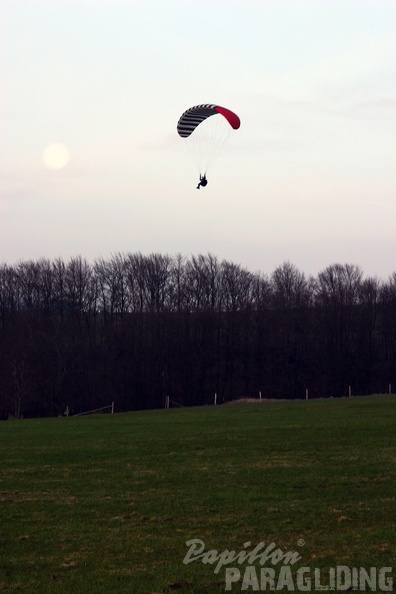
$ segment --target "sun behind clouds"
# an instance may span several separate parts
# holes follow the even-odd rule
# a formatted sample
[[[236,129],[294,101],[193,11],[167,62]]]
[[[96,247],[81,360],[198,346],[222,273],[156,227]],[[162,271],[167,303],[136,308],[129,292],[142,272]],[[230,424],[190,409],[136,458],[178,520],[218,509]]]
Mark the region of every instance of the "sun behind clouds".
[[[61,143],[52,143],[44,150],[42,158],[45,166],[50,169],[56,170],[61,169],[67,165],[70,160],[70,153],[66,146]]]

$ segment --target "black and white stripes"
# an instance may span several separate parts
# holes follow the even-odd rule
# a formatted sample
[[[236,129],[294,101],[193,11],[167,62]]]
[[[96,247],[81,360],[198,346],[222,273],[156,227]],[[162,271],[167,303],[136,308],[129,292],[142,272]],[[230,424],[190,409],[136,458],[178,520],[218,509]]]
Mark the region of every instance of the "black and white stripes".
[[[207,104],[202,104],[193,107],[184,112],[180,118],[177,125],[177,129],[178,133],[181,137],[185,138],[189,137],[198,125],[210,116],[218,114],[218,112],[216,109],[217,105]]]

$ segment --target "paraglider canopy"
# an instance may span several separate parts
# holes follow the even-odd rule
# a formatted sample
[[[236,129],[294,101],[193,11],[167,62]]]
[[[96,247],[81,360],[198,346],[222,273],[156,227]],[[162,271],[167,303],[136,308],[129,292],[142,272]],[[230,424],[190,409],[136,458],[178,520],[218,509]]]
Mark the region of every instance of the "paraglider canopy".
[[[177,124],[177,130],[179,135],[184,141],[192,153],[197,163],[200,174],[204,174],[204,178],[206,182],[205,175],[209,166],[220,153],[232,130],[237,130],[240,126],[240,117],[229,109],[213,104],[201,104],[192,107],[187,110],[181,115]],[[198,187],[206,185],[201,183]]]
[[[220,106],[209,104],[201,104],[193,107],[184,112],[178,121],[177,128],[179,135],[184,138],[189,137],[196,128],[201,123],[209,117],[220,113],[228,122],[233,129],[238,129],[240,126],[240,119],[235,113],[228,109]]]

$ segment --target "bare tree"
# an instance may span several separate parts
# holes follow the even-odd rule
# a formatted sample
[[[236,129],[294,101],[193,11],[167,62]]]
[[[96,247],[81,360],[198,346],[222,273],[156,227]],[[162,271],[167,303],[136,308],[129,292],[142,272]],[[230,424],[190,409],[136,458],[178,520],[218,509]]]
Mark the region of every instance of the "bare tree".
[[[132,298],[128,290],[127,277],[127,259],[121,254],[116,254],[108,261],[102,258],[94,263],[94,274],[96,278],[98,290],[99,308],[105,316],[109,316],[112,321],[116,315],[121,317],[129,311]]]
[[[379,326],[382,338],[382,353],[384,373],[389,383],[396,386],[396,271],[389,278],[387,282],[382,286],[380,294],[380,324]]]
[[[356,349],[358,329],[358,306],[361,289],[362,271],[358,266],[348,264],[342,265],[336,264],[326,268],[323,272],[319,273],[317,282],[316,303],[319,323],[318,336],[322,336],[322,342],[317,344],[317,348],[323,347],[323,362],[329,395],[341,395],[346,392],[347,386],[356,381],[355,373],[357,353]]]

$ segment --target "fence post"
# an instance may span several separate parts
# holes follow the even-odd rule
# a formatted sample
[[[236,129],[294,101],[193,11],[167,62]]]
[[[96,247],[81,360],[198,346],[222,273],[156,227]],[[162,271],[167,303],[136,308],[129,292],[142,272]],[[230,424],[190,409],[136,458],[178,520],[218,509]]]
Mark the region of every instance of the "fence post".
[[[309,392],[307,387],[306,389],[306,400],[310,399],[309,398]]]
[[[260,403],[262,400],[262,394],[260,390],[259,392],[259,397]]]
[[[113,400],[111,410],[111,414],[114,414],[114,402]]]
[[[216,407],[217,403],[217,393],[215,393],[214,398],[214,404]]]
[[[389,389],[389,395],[393,394],[392,393],[392,387],[390,382],[388,387]]]

